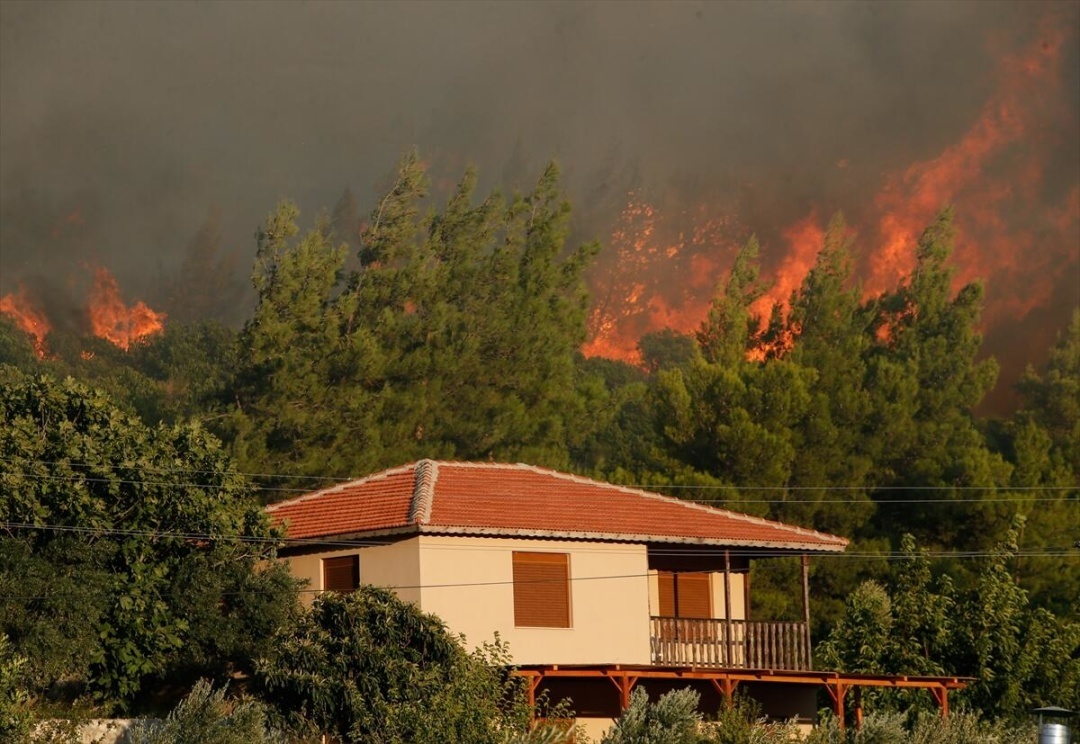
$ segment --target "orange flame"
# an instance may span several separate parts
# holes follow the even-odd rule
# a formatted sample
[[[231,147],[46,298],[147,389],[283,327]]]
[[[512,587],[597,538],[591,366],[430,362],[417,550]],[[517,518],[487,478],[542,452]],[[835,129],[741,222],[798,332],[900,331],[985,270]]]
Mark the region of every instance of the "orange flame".
[[[960,268],[955,281],[958,286],[977,277],[1000,275],[1014,284],[1037,275],[1039,267],[1031,265],[1035,256],[1049,257],[1049,252],[1029,250],[1037,245],[1034,236],[1022,229],[1010,228],[1010,210],[1038,211],[1038,193],[1042,180],[1044,154],[1037,145],[1040,121],[1046,107],[1041,98],[1052,98],[1059,88],[1060,52],[1066,37],[1064,28],[1043,23],[1042,39],[1019,54],[1005,56],[999,67],[999,86],[982,110],[980,116],[959,141],[931,160],[916,163],[890,179],[875,201],[881,243],[871,259],[865,289],[872,295],[886,290],[915,266],[914,246],[921,231],[945,204],[958,206],[957,235],[955,259]],[[1022,315],[1047,299],[1053,282],[1036,281],[1034,286],[1026,286],[1025,299],[1011,298],[1004,304]],[[1059,224],[1066,234],[1077,215],[1073,209],[1071,219]],[[1003,168],[1011,174],[1008,178],[996,175]]]
[[[886,177],[859,231],[869,237],[867,255],[859,271],[866,296],[889,290],[915,267],[917,238],[944,205],[951,204],[957,208],[954,289],[978,277],[988,281],[987,305],[982,319],[987,326],[1009,319],[1012,323],[1048,302],[1060,281],[1061,266],[1076,266],[1075,246],[1080,245],[1080,186],[1064,183],[1068,196],[1048,206],[1046,170],[1053,165],[1056,150],[1051,123],[1059,126],[1072,119],[1061,79],[1062,51],[1070,30],[1052,15],[1040,26],[1040,38],[1018,52],[1003,55],[995,73],[997,86],[963,136],[933,156]],[[722,278],[736,236],[729,215],[710,222],[716,208],[665,214],[633,192],[609,239],[614,258],[607,277],[592,276],[594,301],[584,353],[637,362],[636,340],[662,325],[684,332],[696,328],[707,313],[711,293]],[[825,235],[816,211],[782,231],[787,256],[774,267],[772,288],[751,310],[767,321],[775,304],[785,307],[815,262]],[[687,215],[695,225],[674,235],[669,221]],[[777,340],[761,354],[783,354],[783,343]],[[678,286],[681,292],[661,291],[659,276],[667,287]],[[890,330],[883,328],[878,338],[886,341]],[[839,160],[836,168],[848,168],[847,160]]]
[[[707,312],[725,254],[732,253],[737,242],[734,236],[738,229],[732,218],[702,205],[692,210],[667,215],[632,191],[611,233],[608,275],[593,283],[594,304],[588,320],[589,340],[581,349],[586,356],[601,356],[638,364],[640,360],[637,344],[640,336],[666,328],[686,333],[696,329]],[[676,225],[685,219],[690,222],[689,229],[679,230]]]
[[[18,292],[0,297],[0,313],[10,316],[19,328],[34,339],[34,345],[37,355],[43,358],[45,354],[44,340],[52,328],[43,312],[35,306],[28,297],[24,288],[20,286]]]
[[[141,301],[130,307],[126,306],[121,298],[117,281],[105,268],[96,268],[95,273],[95,282],[89,298],[88,313],[93,334],[109,341],[126,351],[131,344],[163,330],[164,313],[154,311]]]
[[[767,321],[771,314],[773,306],[778,304],[786,311],[792,294],[798,289],[813,266],[824,242],[825,233],[815,208],[808,215],[785,229],[782,234],[789,247],[788,252],[775,271],[774,281],[769,291],[755,302],[751,307],[751,312]]]

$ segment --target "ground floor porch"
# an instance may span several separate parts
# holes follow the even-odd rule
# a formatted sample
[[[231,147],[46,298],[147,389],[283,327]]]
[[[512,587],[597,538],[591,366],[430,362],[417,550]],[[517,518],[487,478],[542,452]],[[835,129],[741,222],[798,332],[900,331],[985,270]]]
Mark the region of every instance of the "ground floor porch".
[[[628,707],[632,690],[637,686],[645,686],[651,697],[688,686],[700,693],[704,712],[719,710],[720,705],[731,702],[736,689],[743,689],[761,704],[763,713],[773,719],[796,719],[802,723],[812,723],[817,711],[817,691],[824,688],[841,725],[846,726],[847,695],[851,695],[854,726],[859,727],[862,721],[861,693],[864,688],[918,689],[929,691],[943,716],[949,715],[949,691],[964,689],[970,678],[948,677],[852,674],[822,671],[792,671],[686,666],[632,665],[612,664],[608,665],[531,665],[518,668],[515,673],[526,679],[531,703],[543,690],[552,702],[568,698],[578,716],[594,718],[615,718]]]

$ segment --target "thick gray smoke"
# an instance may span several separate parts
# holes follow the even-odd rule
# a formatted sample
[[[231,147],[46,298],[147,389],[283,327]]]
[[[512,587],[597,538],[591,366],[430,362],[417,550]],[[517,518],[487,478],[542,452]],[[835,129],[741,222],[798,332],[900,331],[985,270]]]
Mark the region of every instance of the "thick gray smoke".
[[[803,214],[810,203],[857,213],[884,175],[939,153],[966,130],[993,88],[994,64],[1002,53],[1037,38],[1039,19],[1054,12],[1070,30],[1064,53],[1068,117],[1054,126],[1076,132],[1079,107],[1077,4],[999,3],[712,3],[379,3],[5,2],[0,6],[0,293],[21,282],[63,295],[79,285],[85,264],[109,266],[129,296],[152,299],[212,211],[220,215],[221,248],[238,251],[239,272],[246,275],[255,227],[281,196],[296,199],[307,213],[333,205],[348,184],[366,211],[376,183],[413,144],[448,176],[474,162],[488,183],[525,181],[552,155],[564,165],[570,194],[585,212],[582,230],[603,238],[613,209],[632,185],[647,191],[710,189],[743,194],[740,222],[766,236]],[[1058,177],[1048,179],[1054,204],[1076,183],[1080,146],[1062,146]]]

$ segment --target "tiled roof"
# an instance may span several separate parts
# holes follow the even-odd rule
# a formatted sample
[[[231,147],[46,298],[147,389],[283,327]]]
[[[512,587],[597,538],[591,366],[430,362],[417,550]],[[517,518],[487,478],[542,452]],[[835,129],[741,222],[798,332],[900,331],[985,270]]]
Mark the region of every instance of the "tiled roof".
[[[290,539],[343,538],[406,532],[544,537],[656,543],[688,543],[830,552],[842,551],[848,542],[844,538],[647,492],[521,464],[470,463],[423,460],[266,507],[274,523],[286,523]]]

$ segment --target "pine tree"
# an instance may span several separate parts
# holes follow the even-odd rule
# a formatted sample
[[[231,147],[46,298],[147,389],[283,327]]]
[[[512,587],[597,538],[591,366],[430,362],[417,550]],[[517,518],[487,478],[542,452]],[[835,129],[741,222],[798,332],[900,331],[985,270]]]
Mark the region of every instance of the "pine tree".
[[[722,291],[717,294],[711,305],[708,316],[696,334],[704,359],[711,363],[735,366],[742,362],[752,346],[759,331],[760,321],[750,310],[751,305],[765,293],[768,286],[759,279],[760,270],[758,256],[760,249],[756,236],[752,236],[737,254],[730,273]]]
[[[902,499],[935,500],[906,508],[881,507],[882,528],[885,532],[906,529],[932,544],[953,546],[985,545],[1002,534],[1009,511],[993,503],[995,489],[1007,483],[1010,469],[1001,457],[991,452],[971,413],[994,383],[998,368],[993,359],[977,361],[981,338],[977,330],[982,301],[982,287],[976,283],[965,285],[954,295],[951,288],[953,271],[948,264],[954,238],[951,210],[945,210],[919,238],[916,267],[896,292],[882,298],[876,331],[883,340],[871,353],[868,386],[874,393],[872,423],[868,433],[877,448],[875,482],[891,490],[877,493],[880,500]]]

